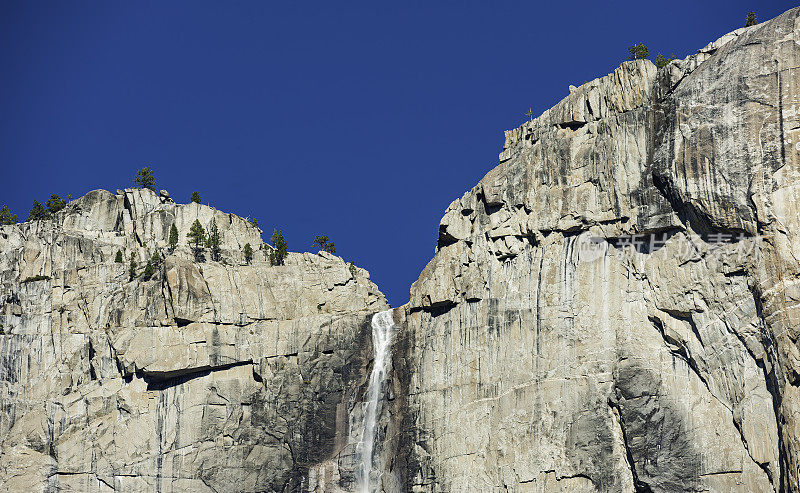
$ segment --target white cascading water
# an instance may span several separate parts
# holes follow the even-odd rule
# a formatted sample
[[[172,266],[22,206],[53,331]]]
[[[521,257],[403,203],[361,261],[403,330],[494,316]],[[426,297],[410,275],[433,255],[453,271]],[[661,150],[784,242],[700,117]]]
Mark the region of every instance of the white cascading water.
[[[387,370],[387,365],[390,358],[392,340],[395,330],[392,313],[392,309],[374,314],[371,322],[372,330],[374,358],[367,395],[367,407],[363,417],[361,439],[357,446],[356,451],[359,461],[359,492],[364,493],[372,493],[379,488],[371,488],[371,478],[373,466],[373,454],[376,443],[376,428],[382,402],[383,391]]]

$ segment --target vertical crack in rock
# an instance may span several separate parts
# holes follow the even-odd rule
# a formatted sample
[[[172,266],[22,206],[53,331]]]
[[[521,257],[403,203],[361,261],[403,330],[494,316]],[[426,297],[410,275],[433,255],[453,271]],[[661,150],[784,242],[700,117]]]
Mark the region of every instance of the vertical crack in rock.
[[[762,341],[766,356],[766,360],[756,360],[765,376],[766,387],[771,396],[778,434],[779,472],[779,491],[794,491],[789,488],[787,474],[789,466],[786,438],[784,433],[785,419],[782,410],[781,382],[785,377],[779,375],[781,366],[776,350],[777,346],[764,316],[761,292],[757,285],[749,285],[756,309]],[[769,363],[769,371],[765,365]]]
[[[781,74],[781,70],[776,67],[775,75],[776,75],[777,100],[778,106],[778,112],[777,114],[779,130],[780,149],[781,159],[780,165],[776,170],[776,171],[786,166],[785,138],[784,123],[783,96]],[[776,64],[779,68],[779,64],[776,60]]]
[[[626,461],[629,467],[636,493],[652,493],[650,486],[640,480],[636,471],[636,464],[634,460],[628,440],[618,403],[616,403],[613,399],[609,398],[608,403],[616,422],[620,429],[623,444],[626,456]]]
[[[656,329],[664,340],[664,343],[672,355],[679,358],[685,362],[687,366],[702,383],[710,395],[723,405],[727,410],[732,412],[729,405],[721,400],[714,393],[699,367],[697,362],[692,356],[688,348],[679,341],[673,340],[665,334],[663,322],[656,317],[651,316],[650,319]],[[702,340],[697,332],[695,327],[695,334],[698,338],[698,340],[702,345]],[[692,317],[686,317],[689,319]]]

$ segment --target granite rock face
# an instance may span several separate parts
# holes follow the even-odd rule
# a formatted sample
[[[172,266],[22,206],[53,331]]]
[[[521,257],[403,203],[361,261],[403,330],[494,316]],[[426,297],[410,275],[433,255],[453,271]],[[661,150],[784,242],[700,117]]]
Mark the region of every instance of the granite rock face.
[[[800,7],[770,21],[732,32],[687,58],[658,69],[648,61],[625,62],[611,74],[582,85],[537,118],[507,133],[499,165],[447,209],[440,225],[437,252],[412,288],[405,329],[395,351],[396,384],[406,399],[396,412],[406,423],[396,430],[397,456],[391,471],[407,491],[645,491],[800,491],[800,235]]]
[[[474,491],[563,492],[800,491],[800,7],[770,21],[729,33],[691,56],[658,69],[648,61],[625,62],[611,74],[582,85],[536,119],[506,133],[499,165],[448,208],[439,227],[437,253],[411,288],[410,304],[393,311],[397,332],[376,433],[375,475],[384,491],[451,492]],[[0,227],[0,491],[161,492],[354,491],[357,485],[359,427],[372,354],[370,317],[389,305],[365,272],[329,254],[290,254],[283,266],[269,266],[259,230],[242,218],[198,204],[176,205],[166,191],[128,190],[113,193],[97,190],[71,203],[53,219]],[[219,225],[222,258],[197,261],[185,238],[193,221]],[[142,267],[155,250],[162,255],[151,279],[141,276]],[[181,232],[177,250],[167,247],[172,224]],[[240,253],[247,242],[256,250],[251,264]],[[138,265],[134,278],[128,273],[131,255]]]
[[[389,306],[366,272],[328,254],[289,254],[283,266],[270,266],[259,230],[242,218],[199,204],[175,205],[167,194],[145,190],[95,191],[70,203],[51,220],[0,226],[0,491],[256,492],[346,487],[353,484],[351,421],[358,418],[361,389],[368,374],[371,314]],[[195,261],[184,236],[196,218],[206,228],[213,219],[221,232],[221,261]],[[145,262],[157,250],[164,258],[149,280],[140,276]],[[171,224],[180,231],[179,247],[172,253],[167,246]],[[256,251],[252,263],[246,263],[241,252],[246,242]],[[139,265],[133,281],[128,272],[131,254]],[[122,252],[124,263],[115,263],[116,251]]]

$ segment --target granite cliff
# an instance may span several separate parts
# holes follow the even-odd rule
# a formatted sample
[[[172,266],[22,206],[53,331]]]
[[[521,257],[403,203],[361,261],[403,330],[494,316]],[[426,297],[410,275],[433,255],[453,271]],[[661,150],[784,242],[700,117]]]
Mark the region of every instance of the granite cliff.
[[[361,399],[359,391],[368,373],[370,315],[389,306],[366,272],[328,254],[289,254],[284,266],[270,266],[257,229],[244,219],[198,204],[179,205],[147,188],[112,192],[96,190],[70,203],[52,219],[0,227],[0,388],[0,488],[4,491],[186,491],[294,491],[312,487],[321,480],[309,468],[332,458],[352,463],[353,443],[348,437],[350,412]],[[221,261],[196,262],[184,238],[195,218],[206,226],[214,219],[222,235]],[[166,257],[151,279],[130,278],[128,260],[132,254],[141,267],[156,249]],[[172,253],[166,244],[172,223],[180,230],[179,247]],[[334,468],[337,482],[353,484],[352,467]],[[245,243],[255,246],[255,259],[247,264],[241,252]],[[116,251],[122,251],[125,263],[115,263]]]
[[[404,427],[397,431],[403,464],[395,469],[409,491],[800,491],[800,354],[797,343],[800,315],[800,7],[770,21],[730,33],[688,57],[658,69],[647,60],[625,62],[611,74],[584,84],[537,118],[507,133],[499,165],[447,209],[440,225],[436,255],[412,287],[407,322],[395,361],[405,394]]]
[[[392,312],[396,330],[382,405],[376,415],[373,476],[382,491],[433,492],[492,491],[569,492],[800,491],[800,121],[800,7],[770,21],[729,33],[687,58],[658,69],[647,60],[625,62],[611,74],[570,89],[570,95],[537,118],[507,132],[499,163],[473,188],[449,205],[439,227],[436,254],[411,288],[410,303]],[[165,193],[127,189],[116,194],[98,190],[72,202],[52,220],[0,226],[0,489],[15,491],[352,491],[360,487],[356,451],[373,356],[370,319],[389,305],[365,272],[329,254],[290,254],[283,266],[268,265],[259,230],[244,219],[197,204],[175,205]],[[223,234],[222,260],[196,262],[184,238],[195,218],[207,226],[213,218]],[[165,257],[152,279],[130,278],[127,264],[113,261],[118,250],[143,262],[157,249]],[[175,252],[166,245],[173,222],[182,234]],[[240,253],[245,242],[258,248],[251,264]]]

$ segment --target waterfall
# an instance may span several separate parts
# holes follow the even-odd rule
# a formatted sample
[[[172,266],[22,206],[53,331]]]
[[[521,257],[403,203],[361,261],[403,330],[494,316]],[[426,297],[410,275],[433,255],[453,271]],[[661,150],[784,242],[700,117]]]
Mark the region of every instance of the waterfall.
[[[392,309],[375,314],[371,320],[374,358],[367,394],[367,404],[362,423],[361,438],[355,450],[358,458],[359,486],[358,490],[362,493],[371,493],[378,490],[379,480],[373,489],[370,482],[373,466],[373,455],[376,443],[376,428],[382,402],[388,362],[390,358],[392,341],[395,329],[393,321]]]

